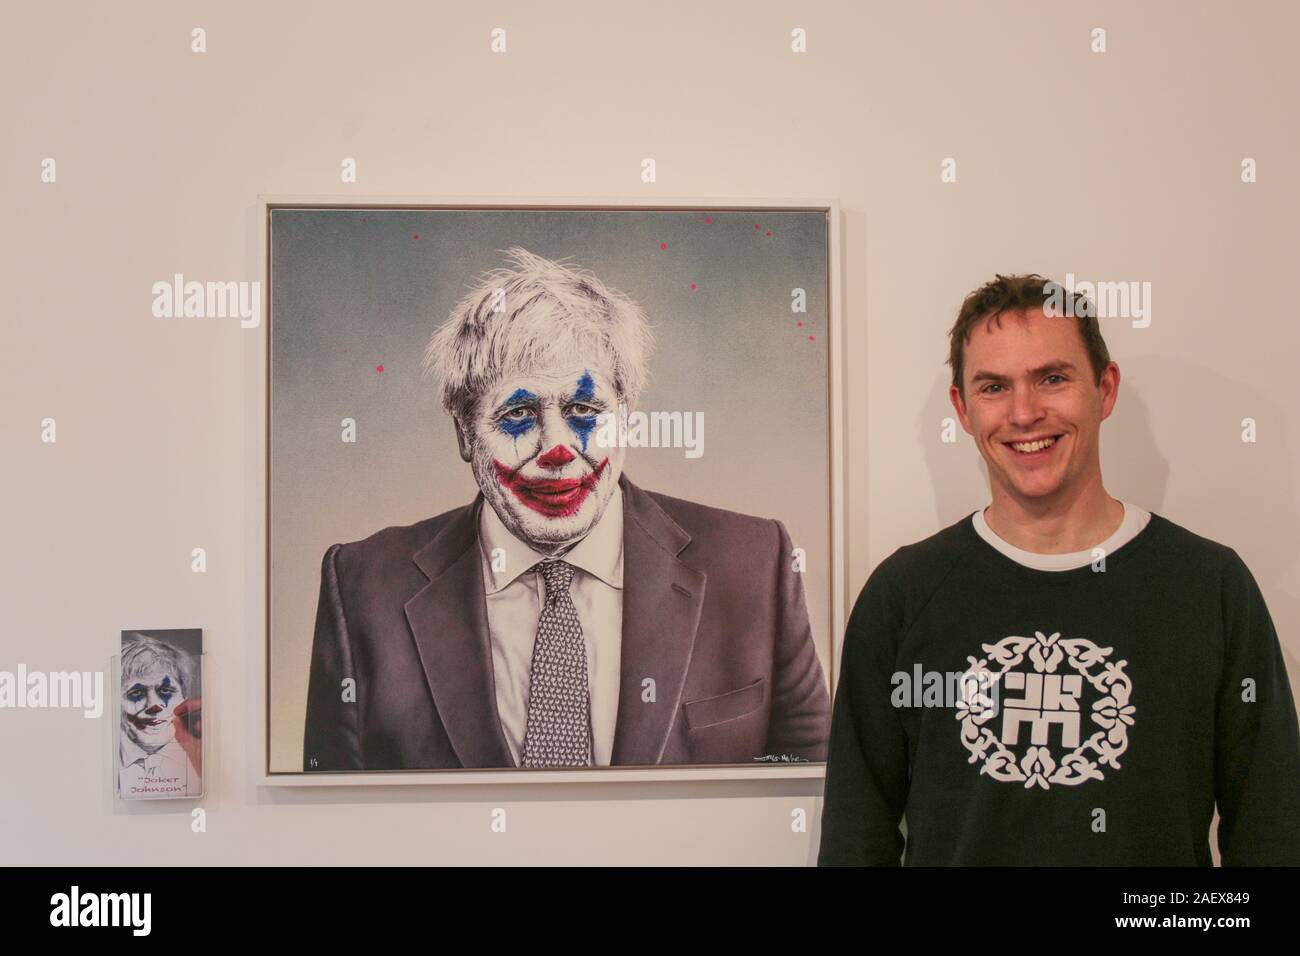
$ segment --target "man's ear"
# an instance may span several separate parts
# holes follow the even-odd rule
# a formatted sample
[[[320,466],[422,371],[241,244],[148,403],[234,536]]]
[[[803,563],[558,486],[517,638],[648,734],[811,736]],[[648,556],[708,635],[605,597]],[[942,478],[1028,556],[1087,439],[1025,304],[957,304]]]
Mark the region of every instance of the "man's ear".
[[[1120,377],[1120,371],[1117,363],[1111,361],[1103,372],[1101,379],[1098,386],[1101,393],[1101,419],[1104,420],[1109,417],[1117,400]]]
[[[973,434],[970,427],[967,415],[966,407],[964,399],[960,390],[957,386],[950,386],[949,396],[952,404],[958,415],[964,430],[969,434]]]
[[[471,462],[472,457],[470,441],[466,431],[458,419],[453,419],[454,423],[460,455],[465,462]]]

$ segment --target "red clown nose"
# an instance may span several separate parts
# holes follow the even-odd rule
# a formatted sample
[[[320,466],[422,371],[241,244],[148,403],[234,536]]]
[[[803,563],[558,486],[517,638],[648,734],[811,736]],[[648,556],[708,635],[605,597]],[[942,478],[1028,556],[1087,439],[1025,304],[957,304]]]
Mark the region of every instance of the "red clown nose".
[[[544,468],[558,468],[562,467],[575,459],[575,455],[564,445],[557,445],[539,457],[538,464]]]

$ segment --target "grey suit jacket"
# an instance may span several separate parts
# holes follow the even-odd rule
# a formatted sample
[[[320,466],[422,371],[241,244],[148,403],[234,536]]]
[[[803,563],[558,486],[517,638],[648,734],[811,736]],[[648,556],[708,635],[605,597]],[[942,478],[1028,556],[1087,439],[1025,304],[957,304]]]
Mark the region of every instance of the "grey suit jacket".
[[[624,477],[624,586],[620,689],[612,763],[618,765],[753,763],[764,755],[790,755],[824,762],[829,728],[829,694],[812,638],[800,575],[792,569],[792,545],[783,524],[644,491]],[[481,493],[473,503],[412,525],[387,528],[359,542],[332,545],[324,555],[306,712],[304,771],[338,771],[513,767],[498,715],[478,535]],[[642,701],[644,678],[654,678],[655,701]],[[344,700],[343,680],[355,679],[355,700]]]

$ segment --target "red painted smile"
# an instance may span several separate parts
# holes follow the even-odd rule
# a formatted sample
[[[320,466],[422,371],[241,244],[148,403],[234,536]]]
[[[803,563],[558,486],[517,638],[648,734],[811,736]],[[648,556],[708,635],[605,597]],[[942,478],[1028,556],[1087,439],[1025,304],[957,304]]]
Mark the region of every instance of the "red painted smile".
[[[127,714],[128,720],[138,728],[142,730],[150,729],[166,723],[167,721],[150,716],[146,713],[141,714]]]
[[[514,471],[497,460],[493,462],[499,482],[509,489],[526,506],[548,517],[567,517],[577,512],[602,475],[609,461],[606,457],[594,471],[580,478],[560,479],[530,479]]]

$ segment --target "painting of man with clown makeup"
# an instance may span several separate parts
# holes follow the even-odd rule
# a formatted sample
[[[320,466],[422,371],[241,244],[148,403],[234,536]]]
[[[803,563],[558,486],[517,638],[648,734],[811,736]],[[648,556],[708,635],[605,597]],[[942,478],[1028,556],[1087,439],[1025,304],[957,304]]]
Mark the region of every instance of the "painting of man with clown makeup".
[[[197,660],[182,644],[201,642],[201,632],[192,629],[169,632],[124,632],[122,637],[121,668],[121,711],[118,738],[118,795],[123,799],[138,799],[190,797],[203,795],[202,769],[200,675]]]
[[[788,532],[782,523],[642,490],[624,474],[625,446],[599,440],[603,422],[638,403],[654,338],[642,308],[586,270],[514,246],[507,266],[484,275],[431,336],[424,359],[480,492],[473,502],[411,526],[386,528],[361,541],[330,546],[324,555],[308,692],[302,769],[316,771],[754,764],[760,761],[823,761],[829,725],[829,700]]]

